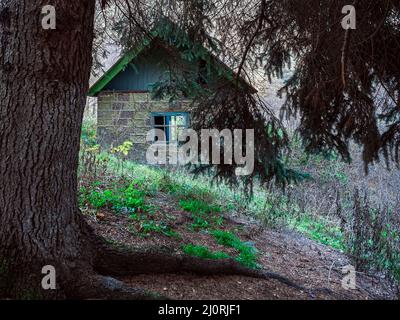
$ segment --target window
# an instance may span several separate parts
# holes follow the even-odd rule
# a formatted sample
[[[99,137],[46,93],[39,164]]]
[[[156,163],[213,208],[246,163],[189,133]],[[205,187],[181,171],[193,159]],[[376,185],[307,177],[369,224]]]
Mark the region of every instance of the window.
[[[166,142],[169,143],[173,142],[178,142],[179,135],[184,129],[188,128],[189,123],[188,119],[189,119],[188,113],[152,113],[152,124],[154,129],[159,129],[165,131]]]

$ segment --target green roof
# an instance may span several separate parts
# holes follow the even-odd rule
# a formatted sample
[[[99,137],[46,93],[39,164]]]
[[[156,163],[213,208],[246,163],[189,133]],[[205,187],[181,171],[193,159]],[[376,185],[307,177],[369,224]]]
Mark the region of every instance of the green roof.
[[[96,97],[107,85],[111,81],[122,71],[130,64],[132,60],[139,56],[142,51],[151,45],[154,39],[149,39],[147,38],[135,49],[122,55],[115,64],[110,67],[90,88],[87,95],[91,97]],[[235,78],[234,73],[228,66],[212,54],[210,53],[213,58],[219,64],[226,70],[227,70],[229,75],[225,75],[226,78],[231,81]],[[252,86],[245,80],[241,78],[241,82],[246,84],[254,94],[258,91]],[[155,37],[158,34],[154,33]]]
[[[126,53],[119,58],[117,62],[106,71],[102,77],[101,77],[91,86],[87,95],[93,97],[97,96],[97,94],[101,92],[104,87],[116,76],[122,71],[125,70],[126,66],[142,52],[146,47],[150,45],[151,41],[146,40],[135,50]]]

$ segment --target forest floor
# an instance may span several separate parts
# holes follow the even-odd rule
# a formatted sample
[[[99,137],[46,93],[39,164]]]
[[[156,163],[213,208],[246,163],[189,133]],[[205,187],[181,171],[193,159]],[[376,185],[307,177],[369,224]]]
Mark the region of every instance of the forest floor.
[[[263,280],[240,276],[201,276],[190,274],[141,275],[120,279],[133,286],[156,292],[174,299],[209,299],[248,300],[302,299],[338,299],[342,300],[353,299],[359,300],[372,299],[395,299],[388,282],[378,275],[356,274],[356,290],[347,290],[342,287],[342,279],[346,276],[342,272],[342,267],[350,264],[349,258],[341,252],[308,239],[297,232],[285,229],[274,231],[262,227],[255,222],[240,216],[233,217],[221,212],[222,221],[219,226],[220,230],[235,233],[242,242],[256,248],[257,264],[268,271],[276,273],[287,278],[305,289],[298,289],[273,279]],[[152,228],[153,232],[142,232],[148,225],[139,219],[133,221],[131,216],[104,209],[94,214],[86,213],[87,219],[97,232],[111,243],[134,247],[143,247],[154,246],[171,249],[178,254],[183,254],[183,245],[188,244],[208,249],[212,252],[223,252],[233,257],[238,254],[235,248],[219,244],[207,228],[193,229],[193,214],[182,209],[177,200],[169,194],[161,192],[146,200],[158,210],[152,213],[152,221],[156,221]]]

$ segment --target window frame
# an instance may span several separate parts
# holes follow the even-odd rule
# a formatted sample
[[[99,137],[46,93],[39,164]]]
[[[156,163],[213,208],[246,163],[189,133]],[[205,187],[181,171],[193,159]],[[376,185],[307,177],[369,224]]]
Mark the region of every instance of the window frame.
[[[166,135],[166,139],[165,143],[170,145],[171,141],[171,129],[172,125],[167,124],[168,122],[167,120],[163,125],[156,125],[155,122],[155,117],[164,117],[166,121],[168,117],[169,118],[169,123],[171,122],[170,118],[175,116],[183,116],[185,120],[185,125],[177,126],[174,127],[178,128],[182,128],[186,129],[189,128],[190,124],[190,116],[189,112],[183,112],[185,111],[180,112],[151,112],[151,129],[164,128],[165,130]],[[172,143],[176,142],[178,141],[172,141]],[[155,140],[155,137],[153,137],[153,140]]]

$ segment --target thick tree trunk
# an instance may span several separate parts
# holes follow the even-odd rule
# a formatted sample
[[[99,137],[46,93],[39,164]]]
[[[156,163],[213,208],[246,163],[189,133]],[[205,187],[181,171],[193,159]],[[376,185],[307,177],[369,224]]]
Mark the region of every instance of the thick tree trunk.
[[[90,72],[95,0],[51,1],[56,11],[56,30],[45,30],[42,26],[42,9],[49,1],[27,0],[6,0],[0,2],[0,295],[24,298],[61,297],[73,289],[69,280],[90,271],[91,249],[85,235],[85,223],[78,213],[77,194],[77,169],[81,126]],[[56,270],[57,290],[43,290],[41,285],[42,269],[46,265],[53,265]]]
[[[42,26],[42,8],[49,3],[42,0],[1,0],[0,5],[0,297],[23,298],[155,298],[150,293],[130,288],[119,281],[105,276],[110,274],[115,276],[152,272],[195,272],[200,274],[225,273],[234,273],[263,278],[273,278],[291,284],[278,275],[245,269],[232,261],[221,261],[214,264],[199,259],[156,252],[141,252],[137,253],[117,251],[106,247],[100,243],[79,212],[77,201],[77,176],[79,145],[83,113],[90,72],[95,0],[51,0],[56,10],[56,29],[45,30]],[[56,272],[56,290],[45,290],[42,286],[42,267],[52,265]]]

